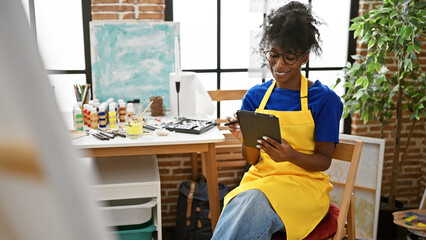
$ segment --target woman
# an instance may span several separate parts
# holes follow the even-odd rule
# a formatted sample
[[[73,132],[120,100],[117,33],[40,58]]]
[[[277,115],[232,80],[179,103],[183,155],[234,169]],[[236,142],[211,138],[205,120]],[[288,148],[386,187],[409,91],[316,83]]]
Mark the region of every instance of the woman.
[[[280,230],[286,230],[287,239],[304,239],[326,215],[330,204],[329,193],[332,188],[328,176],[322,172],[329,168],[335,145],[338,141],[339,126],[343,105],[338,96],[331,90],[318,81],[310,82],[301,74],[301,67],[308,61],[310,52],[320,53],[319,39],[320,35],[316,26],[319,22],[313,17],[309,7],[299,2],[290,2],[269,15],[260,46],[264,52],[274,79],[255,86],[249,90],[243,99],[241,109],[276,115],[279,119],[282,139],[281,144],[267,137],[259,140],[256,149],[243,145],[243,156],[252,166],[244,176],[239,186],[229,193],[225,198],[225,206],[218,222],[212,239],[270,239],[273,233]],[[236,138],[242,142],[242,135],[238,124],[230,125],[230,130]],[[233,117],[228,121],[236,121]]]

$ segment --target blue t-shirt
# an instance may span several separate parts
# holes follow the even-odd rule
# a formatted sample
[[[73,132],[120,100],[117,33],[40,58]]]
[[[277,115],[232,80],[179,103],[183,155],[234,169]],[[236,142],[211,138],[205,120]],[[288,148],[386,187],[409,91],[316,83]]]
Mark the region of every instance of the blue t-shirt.
[[[315,142],[339,142],[339,123],[342,115],[343,105],[338,95],[318,80],[308,88],[308,107],[311,111],[315,125]],[[264,109],[282,111],[301,111],[300,91],[280,88],[274,88],[268,101]],[[255,86],[248,90],[242,101],[242,110],[255,111],[259,106],[268,88],[270,87],[272,80]]]

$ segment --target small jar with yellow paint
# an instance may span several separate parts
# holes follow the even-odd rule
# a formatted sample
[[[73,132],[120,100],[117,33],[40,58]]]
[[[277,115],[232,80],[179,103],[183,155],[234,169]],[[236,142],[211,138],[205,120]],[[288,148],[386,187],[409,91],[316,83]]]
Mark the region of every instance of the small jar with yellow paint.
[[[142,119],[134,115],[135,116],[129,117],[126,120],[125,126],[126,128],[126,133],[128,138],[136,139],[142,136],[143,126],[143,124]]]

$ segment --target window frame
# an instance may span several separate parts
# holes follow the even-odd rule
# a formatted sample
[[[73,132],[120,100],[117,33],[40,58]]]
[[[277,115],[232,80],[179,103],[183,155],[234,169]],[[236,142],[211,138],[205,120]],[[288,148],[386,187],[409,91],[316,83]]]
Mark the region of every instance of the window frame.
[[[91,61],[90,50],[90,21],[92,20],[91,7],[91,0],[82,0],[82,10],[83,26],[82,26],[84,42],[84,51],[85,69],[66,70],[62,69],[46,69],[47,75],[62,74],[66,75],[71,74],[84,74],[86,77],[86,83],[92,85]],[[36,40],[37,42],[37,25],[35,15],[35,7],[34,0],[28,0],[29,6],[29,19],[31,28],[33,31]],[[92,97],[93,95],[93,88],[90,88]]]
[[[85,74],[87,83],[92,85],[91,59],[90,44],[90,21],[92,21],[91,4],[91,0],[82,0],[82,6],[83,30],[84,43],[85,69],[81,70],[46,69],[48,74]],[[227,73],[248,72],[248,68],[221,68],[221,0],[217,0],[217,27],[216,31],[217,35],[217,57],[216,68],[208,69],[182,69],[185,71],[191,71],[199,73],[216,73],[217,89],[221,89],[221,73]],[[309,60],[301,71],[305,71],[307,79],[309,76],[309,71],[331,71],[340,70],[345,66],[331,67],[310,67]],[[351,62],[355,61],[350,57],[356,53],[356,40],[353,36],[353,31],[349,31],[347,61]],[[36,31],[37,27],[35,16],[35,11],[34,0],[28,0],[29,7],[30,24],[37,40],[37,35]],[[173,21],[173,0],[165,0],[165,21]],[[351,0],[350,7],[350,15],[349,19],[352,19],[358,16],[359,6],[359,0]],[[350,134],[351,132],[351,116],[348,116],[344,121],[344,126],[343,133]],[[217,104],[217,117],[220,118],[220,101]],[[93,88],[90,88],[93,97]],[[310,4],[313,0],[309,0]],[[266,81],[262,78],[262,82]]]

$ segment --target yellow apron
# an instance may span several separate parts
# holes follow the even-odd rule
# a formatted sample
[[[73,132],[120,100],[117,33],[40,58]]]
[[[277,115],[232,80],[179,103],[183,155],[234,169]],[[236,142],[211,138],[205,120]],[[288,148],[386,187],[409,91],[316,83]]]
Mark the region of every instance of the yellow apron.
[[[245,174],[239,186],[226,195],[224,203],[226,204],[239,193],[252,189],[257,189],[261,191],[266,195],[274,209],[280,217],[284,224],[288,240],[297,240],[302,239],[308,235],[324,217],[328,210],[330,202],[329,193],[332,189],[332,185],[329,182],[329,176],[320,171],[316,172],[308,171],[290,162],[276,162],[269,157],[264,151],[260,151],[260,159],[258,163],[250,167],[249,171]],[[275,79],[265,94],[259,107],[256,111],[261,113],[272,114],[279,118],[281,132],[281,136],[297,151],[308,154],[313,154],[315,149],[314,133],[315,125],[311,112],[308,108],[307,94],[308,84],[307,80],[302,74],[300,95],[301,101],[301,111],[277,111],[264,109],[276,83]]]

